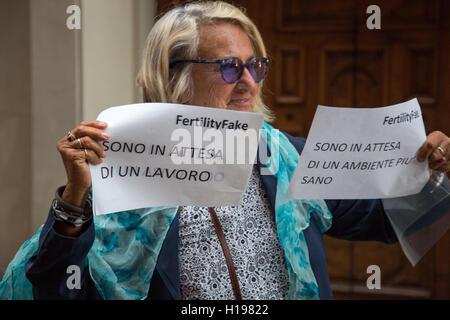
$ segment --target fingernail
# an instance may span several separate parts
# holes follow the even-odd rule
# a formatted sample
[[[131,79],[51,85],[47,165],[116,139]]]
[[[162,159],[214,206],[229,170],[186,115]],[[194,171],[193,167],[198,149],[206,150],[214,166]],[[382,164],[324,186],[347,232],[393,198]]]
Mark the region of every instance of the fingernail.
[[[102,126],[106,126],[105,127],[107,126],[107,123],[102,121],[101,121],[98,123]]]
[[[110,135],[106,133],[102,133],[102,137],[106,139],[109,139],[110,137]]]

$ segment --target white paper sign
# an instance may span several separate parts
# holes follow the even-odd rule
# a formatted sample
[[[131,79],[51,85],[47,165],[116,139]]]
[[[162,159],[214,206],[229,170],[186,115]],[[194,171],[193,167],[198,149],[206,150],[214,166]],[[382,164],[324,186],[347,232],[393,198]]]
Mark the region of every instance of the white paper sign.
[[[96,215],[154,206],[174,206],[185,205],[214,206],[237,205],[246,187],[256,155],[260,130],[263,122],[262,114],[193,106],[161,103],[145,103],[109,108],[100,113],[97,119],[108,124],[106,131],[110,136],[110,140],[101,143],[107,155],[102,164],[90,166],[93,190],[93,208]]]
[[[318,106],[305,146],[300,157],[299,163],[290,184],[287,196],[296,199],[365,199],[398,197],[418,193],[429,179],[428,162],[419,163],[416,159],[416,154],[418,150],[426,140],[426,136],[421,111],[417,98],[403,103],[391,106],[378,108],[345,108]]]

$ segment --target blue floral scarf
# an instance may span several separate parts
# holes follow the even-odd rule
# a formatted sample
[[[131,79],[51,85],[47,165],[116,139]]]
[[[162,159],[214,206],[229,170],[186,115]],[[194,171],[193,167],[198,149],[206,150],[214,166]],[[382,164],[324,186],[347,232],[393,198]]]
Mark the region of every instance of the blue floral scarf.
[[[87,256],[90,275],[103,299],[145,299],[148,293],[153,273],[162,244],[177,212],[177,207],[153,207],[98,216],[94,217],[95,231],[95,239],[92,247]],[[307,244],[303,232],[309,225],[311,217],[315,219],[323,233],[331,227],[332,216],[323,200],[292,200],[285,197],[292,176],[298,163],[299,153],[286,137],[268,124],[263,123],[262,138],[266,143],[271,155],[265,165],[277,179],[277,189],[275,203],[275,213],[278,236],[285,254],[290,284],[287,299],[319,299],[318,286],[310,264]],[[24,243],[8,267],[0,285],[0,299],[33,299],[32,286],[25,274],[25,266],[28,260],[37,253],[42,225],[35,235]]]

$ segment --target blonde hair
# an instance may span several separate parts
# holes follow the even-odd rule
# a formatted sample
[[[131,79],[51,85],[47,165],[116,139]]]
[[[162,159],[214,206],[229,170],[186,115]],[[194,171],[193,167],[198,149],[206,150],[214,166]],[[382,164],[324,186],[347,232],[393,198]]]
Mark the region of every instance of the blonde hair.
[[[228,3],[221,1],[196,1],[173,9],[164,14],[154,25],[148,36],[139,73],[137,79],[138,84],[142,89],[143,98],[144,102],[188,103],[194,95],[191,74],[192,64],[177,64],[170,69],[170,63],[179,60],[196,59],[199,45],[198,26],[202,24],[220,22],[230,23],[240,26],[248,35],[256,56],[267,57],[266,50],[261,36],[256,26],[245,14],[242,10]],[[269,122],[275,118],[269,108],[265,106],[262,96],[262,81],[258,86],[258,92],[255,100],[254,111],[265,115],[265,120]]]

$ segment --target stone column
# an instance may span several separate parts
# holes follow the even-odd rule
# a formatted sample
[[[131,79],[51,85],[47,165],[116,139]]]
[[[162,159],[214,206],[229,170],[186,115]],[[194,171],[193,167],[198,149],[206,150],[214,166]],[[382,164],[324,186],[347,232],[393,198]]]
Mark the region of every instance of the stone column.
[[[56,147],[57,141],[82,120],[95,119],[100,111],[111,106],[140,102],[141,98],[135,80],[146,35],[153,23],[156,2],[152,0],[97,0],[93,1],[79,0],[1,0],[0,5],[0,38],[2,45],[0,52],[0,135],[2,139],[0,150],[0,272],[4,271],[18,249],[45,222],[56,188],[66,182],[65,172]],[[81,30],[69,30],[65,24],[69,15],[65,10],[71,5],[78,5],[81,9]]]
[[[1,141],[0,150],[0,273],[5,270],[7,265],[14,255],[20,244],[30,235],[31,215],[31,165],[32,161],[31,146],[31,116],[30,93],[31,88],[30,73],[30,27],[29,0],[19,0],[15,1],[0,1],[0,39],[1,43],[0,60],[0,133]]]

